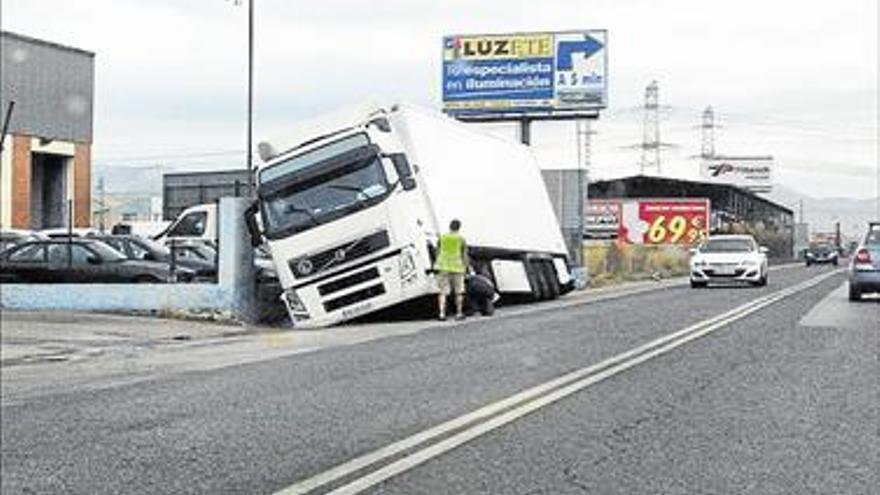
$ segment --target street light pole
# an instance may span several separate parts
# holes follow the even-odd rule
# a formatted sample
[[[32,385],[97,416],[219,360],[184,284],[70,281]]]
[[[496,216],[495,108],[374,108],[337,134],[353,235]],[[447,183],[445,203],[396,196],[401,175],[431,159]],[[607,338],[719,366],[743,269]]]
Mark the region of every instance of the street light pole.
[[[254,197],[254,188],[253,145],[253,72],[254,50],[254,4],[255,0],[248,0],[248,91],[247,114],[247,155],[246,159],[248,174],[248,190],[250,195]]]

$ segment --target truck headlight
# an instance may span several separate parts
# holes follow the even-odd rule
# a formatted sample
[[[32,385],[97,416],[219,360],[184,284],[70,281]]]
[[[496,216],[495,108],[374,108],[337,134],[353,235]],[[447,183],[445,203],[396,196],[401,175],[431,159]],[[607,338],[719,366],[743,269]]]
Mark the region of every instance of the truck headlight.
[[[308,314],[306,307],[293,288],[288,288],[283,293],[282,297],[285,302],[291,313]]]
[[[415,274],[416,266],[414,258],[410,250],[404,250],[399,257],[399,271],[401,279],[405,281],[410,279]]]

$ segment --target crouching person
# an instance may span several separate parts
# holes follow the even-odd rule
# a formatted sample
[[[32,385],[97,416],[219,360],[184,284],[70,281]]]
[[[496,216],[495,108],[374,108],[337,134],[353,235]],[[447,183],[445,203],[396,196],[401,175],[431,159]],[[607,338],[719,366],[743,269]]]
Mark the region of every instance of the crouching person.
[[[466,276],[465,286],[467,296],[468,314],[472,314],[478,311],[484,316],[489,316],[493,315],[495,309],[494,304],[496,296],[495,286],[490,278],[478,273]]]

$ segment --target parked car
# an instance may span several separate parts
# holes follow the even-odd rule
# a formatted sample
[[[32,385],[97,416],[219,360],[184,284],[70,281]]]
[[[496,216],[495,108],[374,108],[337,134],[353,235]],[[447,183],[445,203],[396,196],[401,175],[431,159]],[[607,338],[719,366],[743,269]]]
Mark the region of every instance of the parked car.
[[[22,243],[0,253],[0,282],[31,283],[123,283],[127,282],[144,283],[161,283],[171,280],[170,264],[156,261],[138,260],[130,260],[124,255],[101,241],[79,237],[69,237],[65,239],[35,240]],[[176,274],[178,280],[184,282],[192,281],[196,275],[192,269],[181,268]]]
[[[83,237],[88,235],[99,234],[100,231],[88,227],[86,228],[75,228],[71,229],[65,228],[54,228],[37,231],[37,233],[46,238],[50,238],[54,239],[56,238],[60,239],[72,236],[77,237]]]
[[[202,240],[187,240],[171,239],[166,242],[166,247],[174,249],[177,259],[183,259],[201,261],[208,261],[215,263],[218,253],[213,244]],[[258,283],[273,281],[277,281],[277,273],[272,260],[266,249],[261,246],[255,249],[254,263],[256,279]]]
[[[865,293],[880,293],[880,222],[870,222],[867,233],[853,255],[849,265],[849,300],[854,301],[859,301]]]
[[[165,246],[155,241],[134,235],[89,235],[88,238],[100,240],[123,254],[129,259],[136,260],[159,261],[167,263],[172,263],[172,251]],[[185,267],[194,271],[198,280],[213,280],[217,274],[217,270],[213,256],[206,258],[193,256],[187,251],[177,251],[174,260],[175,267]]]
[[[768,274],[767,248],[758,245],[754,238],[749,235],[717,235],[711,237],[697,249],[692,250],[690,283],[692,288],[704,287],[711,282],[733,282],[746,283],[757,286],[763,286],[767,284]]]
[[[20,243],[32,240],[44,239],[46,236],[27,230],[12,229],[0,231],[0,252]]]
[[[806,266],[810,266],[814,264],[827,264],[838,265],[838,261],[839,253],[837,248],[831,244],[822,242],[824,243],[812,243],[805,253],[805,260]]]

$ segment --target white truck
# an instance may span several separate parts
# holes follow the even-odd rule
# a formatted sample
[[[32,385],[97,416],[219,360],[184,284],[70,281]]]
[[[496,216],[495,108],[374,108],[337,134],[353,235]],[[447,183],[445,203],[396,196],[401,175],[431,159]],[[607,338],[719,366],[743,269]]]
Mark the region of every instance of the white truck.
[[[284,301],[296,327],[322,327],[439,292],[431,267],[438,239],[453,219],[460,219],[474,269],[492,278],[502,298],[517,295],[533,300],[553,299],[573,288],[565,244],[533,154],[526,146],[490,134],[436,112],[402,104],[386,107],[373,105],[361,106],[303,125],[303,132],[285,142],[261,143],[258,147],[263,162],[257,174],[257,199],[248,214],[248,225],[255,242],[268,241],[282,287]]]
[[[163,230],[153,237],[154,240],[165,243],[172,240],[191,241],[200,241],[215,246],[218,238],[218,231],[217,204],[198,204],[190,207],[181,212],[176,219],[166,226]]]

